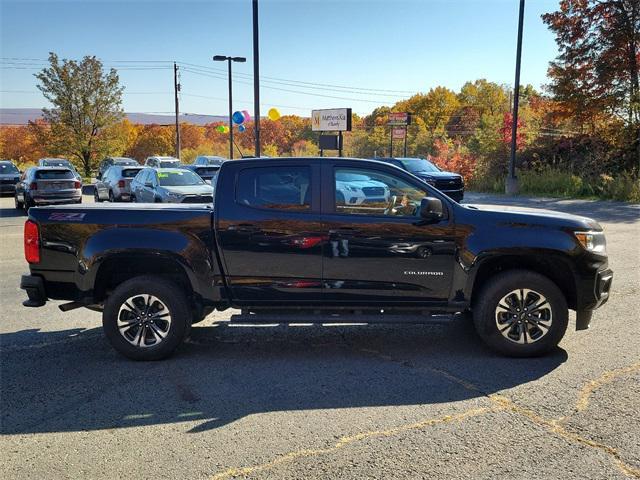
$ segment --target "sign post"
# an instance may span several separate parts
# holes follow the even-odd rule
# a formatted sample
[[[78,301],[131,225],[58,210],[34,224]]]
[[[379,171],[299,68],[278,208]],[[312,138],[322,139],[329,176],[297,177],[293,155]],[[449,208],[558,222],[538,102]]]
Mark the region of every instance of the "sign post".
[[[320,135],[320,144],[321,156],[325,149],[337,149],[341,158],[343,151],[343,131],[351,131],[352,127],[352,112],[351,108],[343,108],[341,109],[334,109],[312,110],[311,118],[312,124],[312,131],[325,132],[333,132],[338,131],[338,136],[334,139],[338,141],[336,143],[329,139],[334,136]]]
[[[403,150],[403,155],[407,157],[407,128],[411,121],[412,114],[407,112],[390,112],[388,115],[388,120],[387,125],[391,127],[390,144],[390,152],[389,156],[393,158],[393,139],[403,140],[404,145]]]

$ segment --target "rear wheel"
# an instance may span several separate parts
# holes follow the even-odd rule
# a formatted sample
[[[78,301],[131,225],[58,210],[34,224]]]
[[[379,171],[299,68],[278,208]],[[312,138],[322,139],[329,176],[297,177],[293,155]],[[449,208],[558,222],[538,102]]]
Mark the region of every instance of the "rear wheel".
[[[565,334],[568,322],[568,309],[566,300],[558,287],[547,278],[537,273],[525,270],[511,270],[492,277],[480,293],[473,307],[474,324],[479,336],[492,348],[505,355],[520,357],[525,357],[541,355],[556,347]]]
[[[17,197],[17,194],[14,195],[14,201],[15,207],[18,211],[19,210],[23,208],[23,206],[22,202],[19,201]]]
[[[96,187],[94,187],[94,202],[96,203],[100,203],[101,201],[99,197],[98,191]]]
[[[33,206],[34,206],[34,204],[32,200],[30,200],[26,193],[24,195],[23,208],[26,214],[27,213],[28,213],[29,208]]]
[[[170,356],[184,339],[190,328],[192,314],[185,295],[182,290],[172,283],[160,278],[151,276],[141,276],[129,280],[119,285],[107,299],[103,313],[103,328],[106,336],[114,348],[123,355],[134,360],[158,360]]]
[[[113,202],[112,203],[116,201],[115,197],[114,196],[113,191],[110,190],[109,193],[109,202]]]

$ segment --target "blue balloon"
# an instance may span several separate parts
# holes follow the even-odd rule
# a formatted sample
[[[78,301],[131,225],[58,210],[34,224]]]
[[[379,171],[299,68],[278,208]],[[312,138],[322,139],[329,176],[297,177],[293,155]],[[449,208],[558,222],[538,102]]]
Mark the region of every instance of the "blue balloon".
[[[243,113],[239,111],[237,111],[232,115],[232,119],[234,123],[239,125],[243,123],[244,123],[245,119]]]
[[[239,132],[244,132],[246,129],[247,128],[243,125],[240,125],[238,128]]]

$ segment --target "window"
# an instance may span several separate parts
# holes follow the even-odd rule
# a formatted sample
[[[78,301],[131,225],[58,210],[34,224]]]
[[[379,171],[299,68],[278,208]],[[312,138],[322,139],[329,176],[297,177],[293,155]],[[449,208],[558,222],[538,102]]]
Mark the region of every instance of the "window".
[[[123,169],[122,172],[122,177],[127,178],[131,178],[135,177],[140,170],[141,169]]]
[[[59,180],[63,179],[66,180],[75,179],[74,173],[69,170],[40,170],[35,172],[35,180]]]
[[[310,168],[293,166],[291,167],[277,167],[267,168],[261,167],[244,169],[239,173],[236,194],[236,201],[241,204],[258,208],[273,209],[292,211],[309,211],[311,207],[311,199]]]
[[[2,162],[4,163],[0,163],[0,174],[18,174],[19,170],[11,163],[6,163]]]
[[[161,186],[179,186],[200,185],[204,185],[204,181],[197,175],[189,170],[161,170],[157,174]]]
[[[359,214],[364,215],[410,217],[418,216],[421,200],[428,195],[428,192],[409,183],[396,176],[376,170],[353,168],[337,168],[335,172],[335,209],[337,213]]]

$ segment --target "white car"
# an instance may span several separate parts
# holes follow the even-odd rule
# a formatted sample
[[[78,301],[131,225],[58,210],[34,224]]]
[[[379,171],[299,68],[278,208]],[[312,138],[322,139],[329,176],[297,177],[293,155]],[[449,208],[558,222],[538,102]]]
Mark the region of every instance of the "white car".
[[[339,172],[336,177],[336,200],[347,205],[360,205],[366,203],[377,203],[388,202],[390,197],[390,191],[388,187],[385,183],[372,179],[365,175],[347,172]]]
[[[156,168],[180,168],[181,164],[180,160],[174,157],[166,156],[152,156],[147,158],[145,162],[145,166]]]

